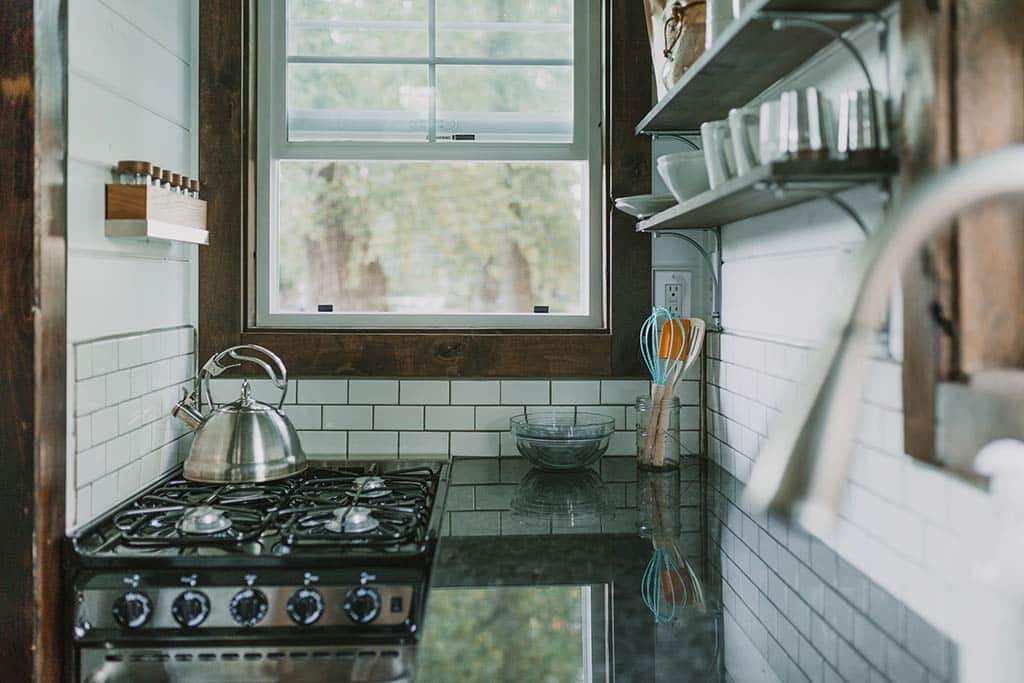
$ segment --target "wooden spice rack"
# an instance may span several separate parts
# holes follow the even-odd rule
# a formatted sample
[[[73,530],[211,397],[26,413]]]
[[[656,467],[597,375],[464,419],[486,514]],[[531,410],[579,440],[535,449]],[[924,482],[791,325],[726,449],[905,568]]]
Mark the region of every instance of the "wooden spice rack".
[[[106,184],[106,214],[105,233],[107,237],[142,239],[157,239],[205,245],[209,244],[209,233],[207,229],[207,206],[205,201],[147,185]]]

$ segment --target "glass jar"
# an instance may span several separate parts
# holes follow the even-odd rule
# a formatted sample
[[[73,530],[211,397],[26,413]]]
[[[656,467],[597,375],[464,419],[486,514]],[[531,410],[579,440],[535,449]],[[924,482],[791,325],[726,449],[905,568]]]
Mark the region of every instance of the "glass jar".
[[[649,437],[653,400],[650,396],[639,396],[636,400],[636,440],[638,464],[641,468],[658,470],[663,469],[674,469],[679,466],[680,456],[680,429],[679,425],[680,407],[679,399],[673,395],[661,403],[661,413],[656,432]]]
[[[182,176],[177,173],[172,173],[171,175],[170,190],[174,193],[180,193],[181,181]]]
[[[681,485],[679,472],[675,470],[654,470],[640,469],[637,474],[637,490],[639,533],[646,537],[661,537],[678,538],[681,527]]]
[[[155,188],[161,188],[161,168],[157,166],[153,165],[150,170],[150,175],[148,181],[149,185]]]
[[[199,185],[197,179],[190,179],[189,184],[188,192],[188,196],[197,199],[199,198]]]
[[[164,169],[161,174],[161,178],[160,185],[161,189],[168,190],[168,191],[172,190],[172,174],[170,170]]]

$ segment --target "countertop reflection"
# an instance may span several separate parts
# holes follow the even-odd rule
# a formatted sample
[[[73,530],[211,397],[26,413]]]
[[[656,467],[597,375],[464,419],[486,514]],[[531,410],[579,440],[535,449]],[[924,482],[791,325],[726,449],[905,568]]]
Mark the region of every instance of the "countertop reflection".
[[[452,467],[445,524],[431,580],[424,635],[419,649],[417,681],[724,681],[721,601],[713,586],[704,585],[706,559],[699,468],[696,460],[670,472],[637,471],[634,458],[607,457],[595,469],[574,473],[535,472],[519,459],[456,459]],[[648,570],[659,548],[662,563]]]

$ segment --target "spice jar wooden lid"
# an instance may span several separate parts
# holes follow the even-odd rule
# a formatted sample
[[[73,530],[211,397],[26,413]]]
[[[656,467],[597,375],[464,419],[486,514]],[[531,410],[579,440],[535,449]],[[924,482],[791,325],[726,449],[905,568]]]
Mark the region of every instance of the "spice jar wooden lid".
[[[150,176],[154,179],[160,180],[161,175],[161,167],[154,165],[152,165],[150,171]]]
[[[171,173],[171,183],[172,187],[180,187],[181,179],[181,175],[177,173]]]
[[[172,179],[172,174],[170,170],[164,169],[161,174],[161,183],[171,183]]]
[[[138,160],[122,160],[117,162],[117,172],[120,174],[134,174],[149,175],[151,166],[149,162]]]

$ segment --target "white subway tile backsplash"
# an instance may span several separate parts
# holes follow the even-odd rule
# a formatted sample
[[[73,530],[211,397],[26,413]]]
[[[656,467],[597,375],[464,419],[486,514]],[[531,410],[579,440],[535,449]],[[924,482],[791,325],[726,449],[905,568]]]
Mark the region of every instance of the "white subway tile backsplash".
[[[118,434],[126,434],[140,427],[142,423],[142,402],[138,399],[132,399],[119,405],[117,409],[118,417]]]
[[[354,429],[359,430],[368,430],[373,428],[373,406],[347,406],[325,405],[323,409],[323,425],[325,429],[344,430]]]
[[[399,384],[397,380],[349,380],[349,402],[356,404],[398,404]]]
[[[500,401],[500,382],[495,380],[456,380],[451,382],[451,404],[456,405],[497,405]]]
[[[118,409],[115,407],[110,407],[92,414],[92,439],[94,443],[102,443],[118,435]]]
[[[637,396],[651,396],[650,382],[643,380],[602,380],[601,385],[601,404],[635,405]]]
[[[113,405],[126,400],[131,396],[131,373],[128,369],[107,375],[105,378],[96,378],[99,379],[105,379],[106,390],[108,405]]]
[[[92,376],[108,374],[118,368],[118,348],[116,340],[106,340],[91,344],[92,368]]]
[[[107,405],[106,398],[106,383],[102,377],[98,377],[77,382],[76,387],[76,415],[86,415],[94,412],[102,408]]]
[[[454,432],[450,434],[451,456],[488,457],[499,456],[499,434],[495,432]]]
[[[551,403],[555,405],[574,405],[578,406],[600,404],[600,381],[592,380],[553,380],[551,384]]]
[[[138,397],[150,391],[151,387],[151,370],[150,366],[141,366],[130,369],[130,395],[133,397]]]
[[[423,406],[375,406],[373,422],[375,430],[416,430],[423,429],[424,411]]]
[[[134,336],[120,339],[117,344],[118,360],[118,367],[121,369],[131,368],[142,364],[142,341],[140,337]]]
[[[431,455],[447,456],[449,452],[449,434],[445,432],[400,432],[398,451],[399,457]]]
[[[344,431],[298,431],[303,448],[307,455],[321,455],[345,457],[347,453],[348,433]]]
[[[449,382],[445,380],[401,380],[399,390],[400,404],[437,405],[445,405],[449,403]]]
[[[122,337],[74,343],[77,380],[74,389],[74,455],[69,465],[74,467],[75,525],[83,524],[148,483],[179,460],[179,451],[191,440],[179,438],[188,432],[169,416],[170,409],[178,397],[178,384],[191,384],[194,365],[192,352],[178,353],[182,330],[174,329],[126,335]],[[192,329],[186,329],[187,337],[192,338]]]
[[[550,383],[545,380],[502,380],[500,390],[502,405],[546,405],[550,403]]]
[[[510,417],[517,415],[522,415],[524,412],[524,407],[520,406],[504,406],[496,407],[486,406],[476,407],[476,430],[508,430],[510,427]]]
[[[308,404],[343,404],[348,403],[348,381],[343,379],[302,379],[297,382],[297,395],[299,403]]]
[[[357,456],[394,457],[398,447],[398,433],[391,431],[367,431],[363,432],[348,432],[348,453],[350,457]]]
[[[475,411],[473,406],[427,406],[425,410],[425,428],[429,430],[473,430],[475,426]]]
[[[76,380],[83,380],[93,375],[92,366],[92,350],[90,345],[80,345],[75,348],[74,360],[75,364],[75,371],[74,375]]]
[[[104,445],[100,445],[77,454],[76,463],[76,480],[79,485],[87,484],[97,479],[105,474],[106,470],[106,449]]]
[[[317,430],[322,428],[322,421],[321,417],[322,409],[320,405],[285,405],[283,409],[284,414],[289,418],[296,430]]]

